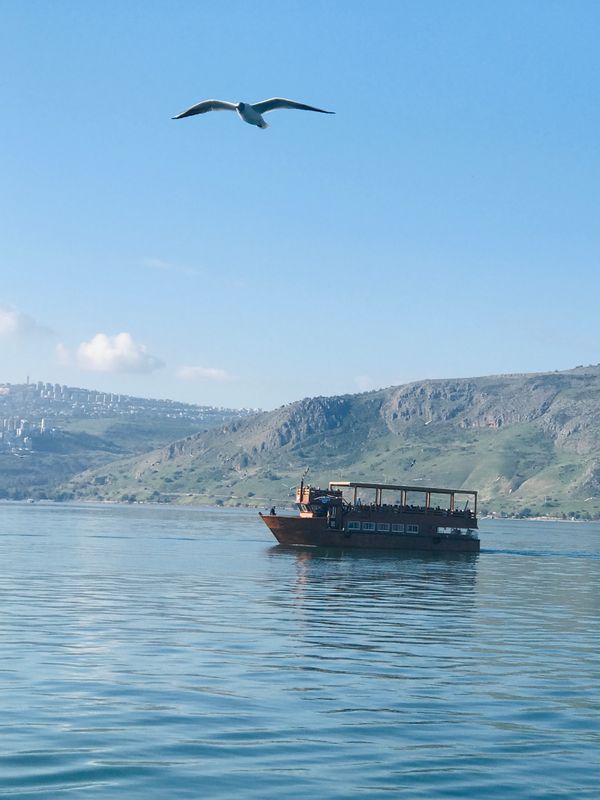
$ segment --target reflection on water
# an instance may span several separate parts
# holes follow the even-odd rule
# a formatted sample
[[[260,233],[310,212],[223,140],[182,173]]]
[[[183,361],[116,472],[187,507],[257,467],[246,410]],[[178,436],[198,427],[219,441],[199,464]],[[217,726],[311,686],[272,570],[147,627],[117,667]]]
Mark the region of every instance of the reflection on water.
[[[523,798],[594,797],[600,776],[597,764],[600,656],[599,625],[600,534],[598,526],[497,522],[482,528],[482,554],[423,555],[271,547],[268,532],[254,514],[241,512],[129,507],[49,507],[0,505],[0,794],[12,798],[200,798],[343,798],[388,796]]]
[[[295,590],[297,604],[304,605],[306,601],[314,603],[319,613],[342,604],[348,613],[373,613],[379,609],[387,610],[389,603],[395,612],[406,606],[409,611],[413,611],[420,594],[425,593],[430,601],[434,594],[454,607],[455,611],[467,605],[475,585],[478,554],[453,554],[446,556],[425,554],[399,553],[331,549],[291,548],[279,545],[269,549],[269,556],[290,559],[295,566],[296,575]]]

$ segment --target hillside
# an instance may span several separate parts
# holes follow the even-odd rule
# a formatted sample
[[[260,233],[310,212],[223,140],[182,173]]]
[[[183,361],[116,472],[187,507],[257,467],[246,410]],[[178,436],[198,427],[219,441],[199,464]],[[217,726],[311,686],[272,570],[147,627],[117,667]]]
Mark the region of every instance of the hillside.
[[[31,497],[62,497],[58,486],[80,472],[125,457],[144,453],[178,439],[247,415],[252,412],[195,405],[166,400],[149,399],[110,394],[74,387],[39,382],[23,384],[0,384],[0,498],[19,499]]]
[[[600,514],[600,365],[560,372],[447,380],[428,380],[369,393],[337,397],[307,399],[187,437],[143,456],[118,460],[99,470],[85,472],[62,488],[76,498],[159,500],[174,502],[265,503],[289,501],[289,491],[308,465],[312,484],[335,479],[366,480],[428,484],[479,489],[484,509],[508,513],[548,513],[593,516]]]

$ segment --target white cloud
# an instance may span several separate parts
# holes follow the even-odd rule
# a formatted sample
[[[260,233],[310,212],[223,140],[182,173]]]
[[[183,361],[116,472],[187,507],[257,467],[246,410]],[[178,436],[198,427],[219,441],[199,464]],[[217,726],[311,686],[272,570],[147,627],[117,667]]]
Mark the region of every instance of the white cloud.
[[[159,358],[148,353],[146,346],[135,341],[129,333],[123,332],[114,336],[98,333],[89,342],[82,342],[77,349],[75,361],[80,368],[92,371],[109,372],[149,373],[165,365]],[[57,354],[63,361],[68,358],[68,351],[60,345]]]
[[[21,339],[34,334],[50,334],[50,330],[38,325],[32,317],[18,310],[8,306],[0,305],[0,338],[7,339]]]
[[[177,377],[183,380],[207,380],[221,382],[226,381],[232,378],[225,370],[217,368],[211,368],[199,366],[182,366],[177,371]]]

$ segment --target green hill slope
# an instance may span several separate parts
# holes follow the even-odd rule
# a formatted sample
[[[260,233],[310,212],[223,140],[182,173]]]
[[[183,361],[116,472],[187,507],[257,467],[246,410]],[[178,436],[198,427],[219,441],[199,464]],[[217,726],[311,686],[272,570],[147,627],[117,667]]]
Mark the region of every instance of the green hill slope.
[[[430,484],[479,489],[483,506],[495,512],[600,515],[600,366],[561,372],[425,381],[359,395],[307,399],[215,429],[186,438],[142,456],[117,461],[98,470],[83,473],[63,488],[75,497],[106,499],[166,500],[171,502],[280,503],[290,499],[289,489],[308,465],[312,484],[341,479]]]
[[[84,470],[96,468],[115,459],[144,453],[178,439],[253,413],[247,409],[237,410],[187,404],[174,401],[109,394],[81,388],[29,382],[25,384],[0,384],[0,499],[62,497],[59,485]]]

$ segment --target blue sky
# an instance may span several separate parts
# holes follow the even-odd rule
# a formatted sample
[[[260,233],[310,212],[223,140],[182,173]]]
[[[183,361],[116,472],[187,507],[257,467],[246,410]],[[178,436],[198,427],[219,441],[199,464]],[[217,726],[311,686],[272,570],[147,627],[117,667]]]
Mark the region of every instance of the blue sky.
[[[0,271],[0,381],[44,380],[120,392],[219,405],[269,408],[306,396],[347,393],[425,378],[558,369],[600,361],[600,202],[599,5],[594,2],[226,2],[27,2],[0,0]],[[227,112],[174,121],[170,117],[204,98],[252,101],[282,95],[336,111],[336,117],[285,110],[268,114],[269,130],[248,126]]]

